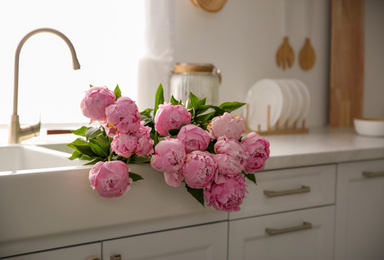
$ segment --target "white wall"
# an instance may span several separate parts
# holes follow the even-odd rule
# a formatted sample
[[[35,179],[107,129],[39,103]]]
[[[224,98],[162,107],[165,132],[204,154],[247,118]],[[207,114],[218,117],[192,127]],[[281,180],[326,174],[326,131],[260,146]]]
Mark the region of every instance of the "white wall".
[[[384,72],[384,0],[365,0],[365,56],[364,101],[364,117],[375,117],[384,118],[384,82],[383,78]]]
[[[220,102],[229,101],[244,101],[247,92],[255,82],[263,78],[296,78],[301,80],[308,86],[312,100],[307,123],[308,127],[323,126],[327,123],[328,111],[330,17],[330,0],[313,0],[313,10],[309,20],[307,16],[306,2],[311,0],[286,0],[290,15],[284,20],[284,0],[228,0],[223,9],[217,13],[209,13],[197,8],[188,0],[177,0],[175,4],[175,41],[176,45],[175,62],[206,62],[215,64],[222,72],[223,82],[220,88]],[[275,64],[275,53],[282,42],[283,32],[283,24],[286,19],[289,25],[289,39],[295,53],[295,62],[293,67],[284,71]],[[310,31],[310,38],[316,53],[316,62],[313,69],[309,71],[302,70],[298,62],[298,55],[304,43],[307,31]],[[310,30],[306,26],[310,24]]]

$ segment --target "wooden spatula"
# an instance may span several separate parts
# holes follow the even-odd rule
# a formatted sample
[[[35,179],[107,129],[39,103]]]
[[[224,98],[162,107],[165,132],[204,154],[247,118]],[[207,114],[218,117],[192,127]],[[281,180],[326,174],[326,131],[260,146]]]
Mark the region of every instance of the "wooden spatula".
[[[287,64],[289,68],[290,67],[293,65],[295,56],[292,48],[289,43],[288,36],[285,36],[283,40],[283,43],[279,48],[276,54],[276,60],[278,67],[282,66],[283,70],[285,70]]]

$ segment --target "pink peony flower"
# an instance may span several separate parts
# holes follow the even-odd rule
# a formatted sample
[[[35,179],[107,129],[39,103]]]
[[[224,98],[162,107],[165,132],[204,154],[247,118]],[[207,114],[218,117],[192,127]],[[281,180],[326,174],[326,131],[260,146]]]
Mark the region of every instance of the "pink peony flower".
[[[155,153],[151,159],[151,166],[156,170],[168,173],[175,173],[180,172],[185,160],[186,155],[184,146],[180,140],[176,139],[172,139],[168,138],[162,141],[161,141],[156,145],[155,149]]]
[[[110,137],[114,137],[118,132],[117,128],[114,125],[106,123],[102,123],[101,125],[103,126],[105,130],[107,135]]]
[[[120,161],[111,161],[109,162],[99,162],[94,165],[90,171],[89,176],[91,187],[99,193],[99,195],[105,198],[119,197],[125,194],[130,188],[130,183],[131,185],[133,179],[129,178],[129,173],[130,169],[128,167],[124,162]]]
[[[153,147],[154,143],[150,136],[151,128],[143,125],[145,124],[142,122],[138,131],[134,134],[137,139],[136,155],[137,154],[143,156],[150,156],[154,151]]]
[[[235,211],[239,211],[244,198],[245,198],[246,188],[245,180],[241,173],[233,177],[226,177],[224,183],[219,184],[213,183],[211,187],[204,189],[204,196],[206,203],[207,201],[207,206],[213,206],[215,209],[230,212]]]
[[[129,133],[133,133],[139,130],[141,116],[136,105],[134,101],[127,97],[119,97],[115,103],[111,105],[106,108],[106,120],[109,126],[111,124],[116,127],[118,131],[125,134]]]
[[[180,172],[170,173],[164,172],[164,177],[165,181],[169,186],[176,187],[180,186],[182,179],[183,178]]]
[[[210,137],[207,131],[206,131],[199,127],[195,125],[190,124],[182,127],[179,132],[177,136],[177,140],[178,139],[185,145],[186,153],[189,153],[196,150],[205,151],[207,148],[210,142]]]
[[[241,165],[235,164],[229,155],[225,154],[216,154],[215,153],[214,158],[217,164],[219,174],[222,175],[230,177],[234,177],[236,175],[241,174],[242,168],[241,170]],[[218,183],[218,181],[215,182]]]
[[[205,188],[210,186],[217,174],[217,165],[214,159],[213,160],[213,155],[207,152],[203,151],[194,151],[188,154],[187,154],[184,166],[182,172],[184,176],[186,184],[190,187],[199,189],[200,188]]]
[[[169,136],[168,131],[172,129],[179,129],[182,125],[190,124],[191,120],[191,115],[186,108],[180,105],[164,104],[166,105],[159,105],[159,109],[157,111],[154,119],[155,123],[155,129],[160,135],[165,136]]]
[[[233,166],[238,168],[240,171],[244,170],[245,165],[246,163],[247,155],[244,150],[242,145],[237,140],[226,138],[228,137],[222,136],[217,141],[214,146],[214,151],[218,154],[223,154],[227,155],[226,161],[227,160],[229,164],[230,163],[234,165]]]
[[[114,137],[111,143],[111,147],[112,149],[117,155],[122,156],[127,158],[131,156],[135,151],[137,147],[137,139],[134,135],[130,134],[117,133]]]
[[[216,139],[217,139],[222,136],[226,136],[228,138],[239,140],[245,128],[245,125],[242,119],[236,116],[233,116],[229,113],[225,112],[222,116],[215,117],[210,124],[210,127],[209,127],[211,138]]]
[[[82,111],[83,115],[91,119],[96,120],[102,121],[106,119],[106,113],[105,111],[107,107],[115,102],[115,94],[106,87],[102,86],[103,87],[92,87],[86,92],[85,96],[81,102],[80,107]]]
[[[265,167],[265,161],[269,158],[270,152],[269,148],[270,144],[267,140],[256,133],[251,131],[244,139],[242,139],[241,143],[245,152],[247,153],[247,157],[244,170],[247,173],[253,173],[258,170],[263,170]]]

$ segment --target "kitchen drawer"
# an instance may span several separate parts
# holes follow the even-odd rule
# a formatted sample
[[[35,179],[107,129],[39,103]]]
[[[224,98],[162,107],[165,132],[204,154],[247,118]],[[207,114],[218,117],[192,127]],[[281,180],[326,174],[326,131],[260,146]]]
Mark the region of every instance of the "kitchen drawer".
[[[245,219],[235,220],[229,222],[229,235],[228,260],[266,259],[270,260],[275,259],[293,260],[308,259],[329,260],[333,259],[334,237],[334,206],[326,206],[317,208],[301,210]],[[267,229],[271,234],[267,234]]]
[[[307,167],[279,170],[267,171],[256,173],[257,185],[249,183],[247,188],[248,192],[241,207],[241,211],[228,214],[230,219],[235,219],[281,212],[317,206],[335,204],[336,165],[324,165],[322,166]],[[264,193],[271,191],[269,197]]]

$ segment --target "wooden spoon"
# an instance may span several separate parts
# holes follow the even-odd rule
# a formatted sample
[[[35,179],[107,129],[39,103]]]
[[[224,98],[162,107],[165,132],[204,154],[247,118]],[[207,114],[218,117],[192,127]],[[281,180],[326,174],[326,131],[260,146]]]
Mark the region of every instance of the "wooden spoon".
[[[294,56],[295,58],[294,52],[292,48],[289,43],[288,37],[286,35],[283,40],[283,43],[279,48],[276,54],[276,61],[279,68],[281,65],[284,71],[286,68],[286,64],[290,67],[293,65],[294,61]]]
[[[313,6],[314,4],[313,0],[306,0],[305,3],[305,14],[304,16],[306,20],[304,21],[305,23],[307,38],[305,38],[305,42],[304,45],[299,54],[299,61],[300,65],[303,70],[309,70],[313,67],[315,63],[316,57],[314,49],[311,44],[309,36],[310,36],[312,27],[312,22],[314,10]]]
[[[302,69],[306,70],[310,70],[314,65],[315,64],[316,56],[315,52],[311,44],[310,39],[311,38],[306,38],[305,41],[305,43],[303,47],[300,52],[299,57],[299,62]]]

